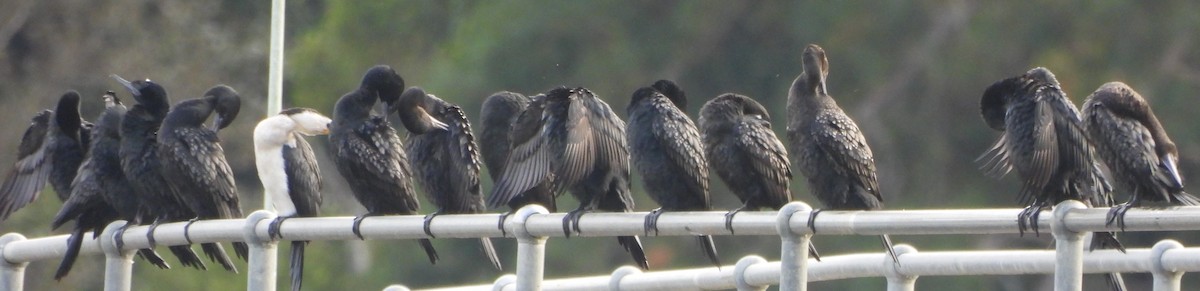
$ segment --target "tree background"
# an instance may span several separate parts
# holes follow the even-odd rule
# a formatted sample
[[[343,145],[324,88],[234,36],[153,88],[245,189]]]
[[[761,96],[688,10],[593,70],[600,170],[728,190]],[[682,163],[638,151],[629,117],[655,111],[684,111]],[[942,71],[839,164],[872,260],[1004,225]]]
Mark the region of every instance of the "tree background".
[[[1190,1],[1050,1],[1031,3],[936,0],[863,3],[816,1],[351,1],[297,0],[288,1],[284,107],[305,106],[329,113],[337,97],[356,88],[365,69],[374,64],[391,64],[408,82],[461,106],[475,119],[483,98],[501,89],[532,94],[560,85],[590,87],[622,114],[632,91],[662,78],[677,80],[693,98],[686,111],[693,117],[706,100],[728,91],[748,95],[767,105],[781,135],[788,86],[800,71],[800,54],[805,44],[817,43],[826,49],[831,66],[829,91],[864,130],[876,155],[881,186],[889,209],[988,208],[1015,207],[1017,183],[1012,176],[996,181],[983,176],[973,161],[998,136],[978,118],[978,100],[985,86],[1039,65],[1053,70],[1077,105],[1103,82],[1125,81],[1148,98],[1182,152],[1180,167],[1188,181],[1200,174],[1200,124],[1194,115],[1200,83],[1200,55],[1196,38],[1200,33],[1200,4]],[[270,1],[10,0],[0,3],[0,71],[0,125],[0,165],[11,165],[21,133],[36,110],[53,107],[61,92],[74,88],[84,95],[83,115],[92,120],[103,106],[98,97],[104,90],[121,89],[107,75],[153,79],[168,88],[173,102],[196,97],[218,82],[236,87],[244,98],[242,115],[222,137],[247,213],[261,205],[261,187],[255,173],[250,135],[255,122],[265,116]],[[429,266],[416,244],[408,241],[315,242],[309,247],[305,286],[309,290],[374,290],[399,282],[413,288],[488,283],[501,274],[484,264],[473,240],[435,240],[443,261]],[[553,239],[548,245],[547,278],[604,274],[631,261],[609,238]],[[134,282],[137,289],[224,290],[244,288],[245,274],[185,269],[157,270],[138,262]],[[898,236],[894,240],[925,250],[1047,248],[1049,239],[998,235]],[[50,279],[57,261],[32,262],[26,273],[28,290],[100,289],[103,270],[101,257],[82,257],[71,275],[59,283]],[[1048,276],[921,277],[917,285],[924,290],[1048,290]],[[643,238],[653,270],[707,266],[706,262],[688,237]],[[30,238],[66,232],[48,230],[48,221],[61,204],[50,192],[0,225],[0,232],[21,232]],[[312,138],[325,169],[326,196],[322,215],[347,216],[363,212],[324,153],[325,138]],[[778,259],[778,237],[716,237],[725,264],[751,253]],[[825,255],[880,251],[872,236],[817,236],[814,241]],[[1158,239],[1173,238],[1193,246],[1199,237],[1188,232],[1124,233],[1127,247],[1149,247]],[[882,289],[883,278],[812,283],[814,290]],[[716,178],[711,191],[716,209],[731,209],[739,203]],[[516,244],[509,239],[496,239],[499,252],[512,273]],[[795,199],[813,202],[802,178],[792,184]],[[634,189],[640,212],[656,207],[639,186]],[[1127,275],[1131,287],[1149,286],[1148,274]],[[558,202],[566,209],[577,205],[571,197]],[[286,288],[287,270],[280,269],[280,287]],[[1087,276],[1089,286],[1101,287],[1100,279]]]

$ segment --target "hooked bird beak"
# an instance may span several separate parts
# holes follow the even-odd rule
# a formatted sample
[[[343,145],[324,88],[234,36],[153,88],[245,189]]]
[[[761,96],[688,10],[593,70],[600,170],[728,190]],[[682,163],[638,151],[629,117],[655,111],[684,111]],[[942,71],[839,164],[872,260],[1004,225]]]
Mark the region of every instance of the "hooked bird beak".
[[[136,87],[135,88],[131,82],[115,74],[110,74],[110,77],[114,78],[114,79],[122,85],[131,92],[132,95],[137,96],[141,96],[139,91]]]
[[[1183,187],[1181,178],[1177,169],[1174,155],[1167,154],[1160,158],[1162,165],[1166,170],[1169,175],[1173,180],[1172,182],[1174,187],[1181,188]]]

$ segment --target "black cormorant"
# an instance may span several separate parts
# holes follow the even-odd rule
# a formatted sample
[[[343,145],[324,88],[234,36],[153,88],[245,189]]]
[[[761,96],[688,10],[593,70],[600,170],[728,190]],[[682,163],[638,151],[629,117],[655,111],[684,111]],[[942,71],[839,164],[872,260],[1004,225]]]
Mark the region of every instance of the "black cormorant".
[[[141,220],[138,214],[140,203],[130,196],[131,188],[120,169],[119,151],[119,125],[126,108],[118,102],[114,93],[109,92],[103,96],[106,105],[92,130],[91,144],[87,156],[81,164],[73,181],[70,196],[52,221],[52,228],[57,228],[68,221],[75,220],[76,224],[68,238],[68,248],[55,274],[55,280],[65,277],[71,269],[76,259],[83,240],[83,232],[92,230],[94,240],[103,228],[117,219],[124,219],[135,225]],[[138,254],[157,267],[169,269],[168,265],[152,249],[141,249]]]
[[[283,238],[278,226],[286,219],[293,217],[316,217],[322,200],[320,171],[313,150],[303,136],[321,135],[329,133],[328,126],[331,120],[312,109],[304,108],[290,108],[259,122],[254,131],[255,154],[257,170],[265,192],[278,215],[276,220],[270,224],[269,230],[270,236]],[[291,241],[291,268],[292,290],[300,290],[302,285],[304,249],[308,241]]]
[[[664,211],[711,211],[711,202],[709,194],[708,164],[698,130],[692,120],[676,104],[686,104],[686,95],[676,84],[668,80],[660,80],[651,87],[643,87],[634,92],[627,110],[628,118],[626,133],[633,165],[642,178],[645,191],[662,207],[652,211],[646,218],[645,226],[647,235],[652,228],[657,234],[657,219]],[[698,239],[705,254],[714,265],[721,266],[712,237],[708,235],[700,235]]]
[[[629,154],[625,138],[625,124],[609,107],[589,90],[581,87],[571,89],[560,87],[546,92],[544,109],[539,120],[528,120],[536,124],[513,126],[518,130],[538,130],[534,132],[513,133],[512,150],[505,170],[489,198],[489,206],[494,207],[505,204],[518,195],[548,180],[552,180],[552,194],[568,190],[580,201],[580,206],[567,214],[563,221],[564,234],[568,236],[572,230],[578,232],[578,220],[586,211],[595,210],[630,212],[635,207],[630,191]],[[636,263],[645,270],[649,268],[640,242],[636,236],[620,236],[617,240],[632,256]],[[526,139],[515,138],[522,134],[528,134]],[[526,110],[525,115],[532,114],[532,110]]]
[[[1079,200],[1093,207],[1109,206],[1113,204],[1110,185],[1101,172],[1078,110],[1068,98],[1055,77],[1049,70],[1039,67],[1030,70],[1024,74],[998,81],[987,88],[981,97],[981,115],[988,126],[1003,133],[994,146],[981,156],[984,171],[993,176],[1001,176],[1015,168],[1022,181],[1018,200],[1027,207],[1017,217],[1022,234],[1027,227],[1038,233],[1037,218],[1042,209],[1067,200]],[[1092,247],[1124,249],[1111,232],[1096,232],[1093,236]],[[1110,286],[1117,290],[1124,289],[1119,273],[1108,274]]]
[[[131,187],[132,193],[143,206],[142,211],[153,218],[147,237],[151,245],[155,244],[153,233],[158,223],[183,221],[195,217],[194,213],[176,197],[168,186],[161,173],[156,136],[159,128],[169,109],[169,103],[167,93],[163,87],[149,80],[139,80],[131,82],[112,74],[112,77],[128,90],[137,102],[127,110],[120,124],[120,142],[119,151],[121,169]],[[183,265],[206,269],[202,259],[187,245],[169,246],[170,251],[178,258]],[[225,269],[235,271],[236,269],[225,255],[213,258],[219,261]]]
[[[769,114],[761,104],[750,98],[742,95],[727,93],[709,101],[702,107],[698,123],[701,131],[701,136],[710,166],[742,202],[742,206],[731,211],[726,216],[726,228],[732,232],[732,218],[738,212],[745,209],[755,210],[764,207],[778,209],[792,200],[788,185],[792,177],[786,150],[771,129]]]
[[[1109,224],[1115,223],[1124,230],[1124,215],[1129,208],[1138,206],[1142,200],[1188,205],[1200,205],[1200,199],[1185,192],[1178,168],[1178,150],[1144,98],[1127,85],[1120,82],[1110,82],[1100,87],[1088,97],[1083,106],[1083,123],[1099,155],[1108,166],[1116,183],[1130,193],[1130,201],[1113,208],[1109,220]]]
[[[330,126],[330,148],[340,174],[345,178],[357,200],[367,209],[367,213],[355,219],[352,231],[362,239],[359,229],[362,219],[368,216],[396,214],[411,215],[418,213],[419,205],[411,180],[413,175],[400,139],[384,117],[371,114],[371,109],[378,100],[397,100],[404,87],[404,81],[393,69],[385,65],[377,65],[367,71],[358,89],[342,96],[335,105],[333,120]],[[426,253],[431,263],[435,263],[439,258],[429,239],[418,239],[419,243]]]
[[[410,133],[406,148],[417,181],[438,210],[426,216],[424,227],[425,233],[432,237],[429,226],[431,221],[437,214],[471,214],[482,213],[487,211],[482,199],[479,174],[481,159],[469,122],[461,108],[430,94],[418,87],[413,87],[404,91],[398,100],[385,100],[388,104],[389,112],[397,112],[403,124]],[[503,269],[489,238],[483,236],[479,242],[484,253],[496,269]]]
[[[483,160],[493,181],[499,180],[505,168],[512,146],[511,140],[526,140],[528,136],[536,133],[538,129],[524,125],[539,122],[544,104],[544,95],[535,96],[531,98],[517,93],[504,91],[496,93],[486,99],[482,105],[480,131],[480,147]],[[513,211],[529,204],[537,204],[541,205],[551,212],[557,212],[554,193],[550,192],[549,183],[543,183],[511,198],[507,204]],[[522,136],[510,139],[510,135],[521,134]],[[524,114],[528,110],[533,110],[529,115]]]
[[[242,218],[238,194],[232,171],[226,161],[217,131],[230,125],[240,111],[240,99],[236,91],[226,85],[217,85],[208,90],[202,97],[179,102],[171,110],[163,121],[157,137],[159,158],[163,177],[174,194],[197,215],[191,222],[201,219],[233,219]],[[204,252],[212,258],[225,255],[219,243],[201,245]],[[235,253],[243,259],[248,258],[248,246],[241,242],[233,242]],[[215,110],[217,114],[211,128],[203,124]],[[185,226],[185,238],[187,235],[187,226]]]
[[[512,92],[499,92],[487,98],[482,106],[481,113],[482,124],[480,137],[482,156],[494,184],[497,184],[506,168],[509,156],[514,145],[528,140],[539,132],[543,110],[545,105],[543,94],[528,97]],[[503,225],[506,217],[518,209],[530,204],[541,205],[551,212],[557,212],[556,201],[556,193],[551,192],[549,178],[533,187],[513,197],[506,202],[511,211],[501,215],[498,221],[498,228],[505,233]]]
[[[71,191],[71,183],[90,146],[92,124],[82,119],[79,113],[80,95],[74,91],[68,91],[61,96],[54,111],[44,110],[34,117],[24,135],[18,150],[18,159],[9,172],[0,188],[0,221],[7,219],[9,215],[35,200],[48,180],[60,199],[65,202],[68,198]]]
[[[847,116],[828,93],[825,81],[828,74],[828,62],[823,49],[813,43],[804,50],[802,59],[803,71],[794,81],[789,90],[788,103],[789,119],[787,129],[791,159],[796,162],[801,173],[806,177],[811,193],[829,209],[838,210],[880,210],[883,205],[876,174],[876,169],[871,150],[859,128],[851,118]],[[895,263],[899,262],[889,236],[881,235],[883,245]],[[809,227],[816,232],[813,222],[820,210],[813,210],[809,219]]]

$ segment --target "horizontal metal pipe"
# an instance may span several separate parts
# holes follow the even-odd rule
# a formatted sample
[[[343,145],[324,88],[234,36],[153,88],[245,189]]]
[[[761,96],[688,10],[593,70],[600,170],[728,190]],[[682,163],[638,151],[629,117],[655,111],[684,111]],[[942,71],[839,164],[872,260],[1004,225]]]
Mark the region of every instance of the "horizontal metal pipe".
[[[822,211],[815,222],[818,235],[876,235],[885,233],[901,235],[946,234],[992,234],[1017,232],[1016,216],[1020,209],[962,209],[954,210]],[[1127,231],[1200,230],[1200,207],[1173,207],[1162,209],[1131,209],[1126,216]],[[320,217],[316,218],[290,218],[280,227],[285,240],[346,240],[357,239],[351,232],[352,217]],[[668,212],[659,217],[659,236],[730,235],[724,228],[724,212],[710,211],[706,212]],[[471,214],[467,215],[441,215],[432,220],[431,229],[437,238],[500,237],[503,233],[497,227],[498,214]],[[592,237],[626,235],[643,235],[644,212],[626,213],[588,213],[580,219],[581,233],[572,235]],[[363,221],[361,229],[367,239],[405,239],[428,238],[423,232],[423,215],[369,217]],[[59,258],[66,249],[66,236],[61,235],[13,242],[1,253],[8,262],[28,262]],[[190,226],[189,233],[193,243],[245,241],[241,229],[246,221],[242,219],[198,221]],[[776,211],[740,212],[732,222],[739,235],[777,235]],[[1068,214],[1066,226],[1075,231],[1114,230],[1105,224],[1108,209],[1074,209]],[[525,226],[533,236],[562,237],[562,213],[532,215]],[[162,224],[156,229],[155,237],[159,245],[175,245],[186,244],[183,234],[184,222]],[[147,248],[146,226],[133,226],[124,233],[125,249]],[[800,234],[808,233],[806,212],[797,212],[791,219],[791,231]],[[81,254],[99,254],[98,242],[88,239],[83,244]],[[262,221],[255,227],[255,234],[265,240],[269,221]],[[1048,232],[1052,215],[1045,213],[1040,217],[1043,228]]]
[[[1055,252],[1048,250],[1010,250],[1006,251],[954,251],[909,253],[901,255],[902,263],[898,269],[900,273],[912,276],[1012,275],[1035,274],[1051,274],[1055,267]],[[621,290],[718,290],[734,288],[733,265],[726,265],[719,270],[713,267],[632,274],[624,277],[620,284]],[[885,277],[886,267],[885,253],[824,256],[820,262],[810,259],[808,277],[810,282],[869,277]],[[1100,250],[1084,253],[1083,268],[1085,273],[1148,273],[1153,266],[1152,261],[1154,255],[1149,248],[1129,249],[1125,254],[1115,250]],[[1200,272],[1200,248],[1169,249],[1162,255],[1164,267],[1181,272]],[[608,290],[610,276],[593,276],[576,278],[546,280],[543,284],[544,290]],[[780,262],[768,262],[754,265],[747,269],[745,276],[748,283],[756,285],[777,284],[779,277]],[[475,285],[433,290],[490,290],[492,285]]]

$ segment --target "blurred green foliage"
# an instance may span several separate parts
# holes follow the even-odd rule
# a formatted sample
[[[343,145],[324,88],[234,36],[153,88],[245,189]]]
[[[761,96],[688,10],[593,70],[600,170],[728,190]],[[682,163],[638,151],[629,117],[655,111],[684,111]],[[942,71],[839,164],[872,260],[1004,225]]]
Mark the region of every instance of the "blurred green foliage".
[[[329,114],[337,97],[357,87],[363,71],[375,63],[393,65],[407,82],[462,106],[475,119],[483,98],[503,89],[532,95],[560,85],[590,87],[622,115],[631,92],[664,77],[678,81],[692,97],[687,111],[694,115],[706,100],[728,91],[748,95],[769,106],[776,131],[783,131],[787,87],[799,72],[799,53],[807,43],[821,44],[830,55],[830,92],[864,130],[875,153],[888,209],[1014,207],[1017,182],[1011,177],[996,181],[982,176],[973,161],[997,136],[978,119],[978,95],[990,83],[1040,65],[1054,71],[1076,104],[1102,83],[1120,79],[1148,98],[1180,148],[1185,179],[1200,175],[1200,124],[1193,113],[1200,103],[1199,3],[1188,1],[1039,1],[1031,2],[921,1],[852,2],[834,1],[337,1],[289,1],[284,105],[312,107]],[[49,96],[68,87],[111,88],[107,73],[131,71],[183,87],[173,100],[188,98],[213,82],[231,83],[249,98],[265,96],[268,3],[235,1],[201,4],[183,1],[152,3],[116,1],[87,8],[139,12],[92,31],[90,26],[53,25],[65,16],[86,15],[78,5],[48,1],[13,35],[0,58],[0,101],[28,112],[54,103],[45,98],[25,101],[15,96]],[[430,267],[416,244],[408,241],[314,242],[309,247],[305,285],[308,290],[373,290],[395,283],[424,287],[487,283],[502,274],[486,266],[473,240],[434,240],[444,261]],[[631,261],[610,238],[551,239],[547,257],[549,278],[604,274]],[[153,270],[138,262],[134,289],[223,290],[243,288],[245,276],[218,271]],[[1049,239],[996,236],[900,236],[895,239],[923,250],[1045,248]],[[260,115],[247,113],[235,130],[222,134],[238,175],[244,209],[258,208],[260,190],[250,158],[249,129]],[[921,277],[917,285],[924,290],[1020,290],[1045,288],[1046,276]],[[31,263],[26,280],[31,289],[99,289],[102,267],[100,257],[86,257],[63,283],[48,279],[56,262]],[[643,238],[655,270],[707,266],[691,238]],[[725,264],[749,254],[778,258],[778,238],[768,237],[717,237],[717,244]],[[47,235],[45,224],[60,202],[44,197],[0,226],[33,237]],[[326,165],[326,215],[352,215],[361,212],[335,170]],[[880,251],[875,237],[819,236],[813,239],[824,255]],[[1198,236],[1188,233],[1131,233],[1123,235],[1129,247],[1146,247],[1165,237],[1195,245]],[[883,278],[812,283],[815,290],[882,289]],[[739,204],[715,178],[712,193],[717,210]],[[495,242],[509,273],[514,265],[515,243],[501,238]],[[7,117],[5,136],[17,136],[28,116]],[[803,179],[797,176],[792,186],[796,200],[812,201]],[[656,207],[635,183],[639,211]],[[1130,286],[1148,286],[1148,275],[1130,275]],[[78,39],[107,34],[99,47]],[[286,288],[287,263],[281,262],[279,286]],[[15,152],[15,138],[0,145],[0,152]],[[261,111],[263,101],[251,101],[243,112]],[[577,205],[568,197],[559,202],[565,210]],[[98,68],[109,71],[67,70],[73,67]],[[82,60],[67,62],[56,56],[73,56]],[[99,20],[65,17],[85,24]],[[316,138],[317,151],[323,152],[323,138]],[[1089,287],[1103,283],[1089,276]],[[121,27],[138,27],[132,35]]]

